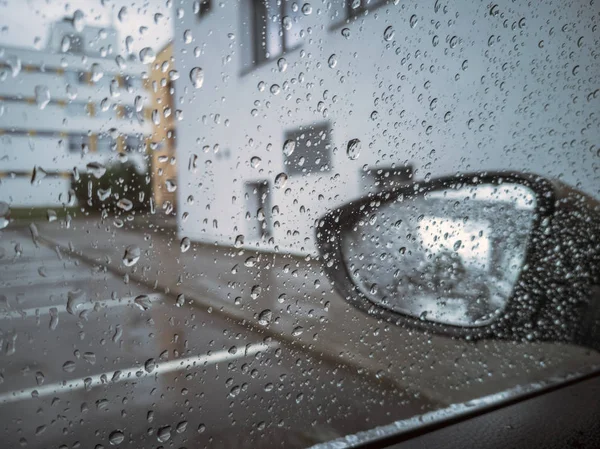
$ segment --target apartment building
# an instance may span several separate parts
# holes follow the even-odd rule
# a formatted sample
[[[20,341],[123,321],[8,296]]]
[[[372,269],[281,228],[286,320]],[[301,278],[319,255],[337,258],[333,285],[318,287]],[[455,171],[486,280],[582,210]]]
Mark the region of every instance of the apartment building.
[[[127,49],[121,49],[115,28],[86,26],[71,17],[53,24],[47,44],[43,50],[0,47],[0,198],[14,207],[58,206],[67,204],[73,169],[84,171],[89,163],[99,163],[106,166],[128,160],[134,163],[141,173],[147,170],[146,147],[152,132],[152,124],[147,111],[151,104],[150,94],[145,88],[148,66],[141,62],[138,55],[128,55]]]
[[[591,25],[578,20],[578,5],[565,6],[556,15],[548,8],[536,12],[535,4],[515,3],[500,5],[469,1],[325,0],[321,1],[243,0],[232,2],[175,0],[176,13],[173,55],[180,77],[175,82],[175,107],[183,112],[177,128],[178,190],[181,235],[209,243],[232,245],[303,254],[314,253],[315,220],[327,210],[384,185],[464,172],[505,169],[536,172],[558,177],[593,194],[598,194],[598,160],[591,149],[600,136],[597,108],[578,79],[592,76],[590,63],[598,43]],[[555,162],[558,151],[575,166],[567,171]],[[580,42],[588,46],[585,51],[574,51]],[[550,37],[539,30],[556,29]],[[544,111],[531,106],[546,103]]]

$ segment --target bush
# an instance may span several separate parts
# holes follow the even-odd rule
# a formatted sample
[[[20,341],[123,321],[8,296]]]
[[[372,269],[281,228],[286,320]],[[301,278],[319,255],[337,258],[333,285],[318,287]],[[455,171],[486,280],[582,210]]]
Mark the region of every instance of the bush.
[[[152,193],[149,174],[138,173],[134,164],[128,162],[122,164],[118,163],[108,167],[103,175],[98,179],[89,171],[81,173],[78,181],[72,180],[71,187],[74,191],[79,206],[90,212],[99,212],[105,210],[119,214],[126,211],[116,205],[123,198],[130,200],[133,204],[131,211],[143,212],[149,210]],[[110,195],[106,192],[110,187]],[[100,198],[102,193],[106,199]]]

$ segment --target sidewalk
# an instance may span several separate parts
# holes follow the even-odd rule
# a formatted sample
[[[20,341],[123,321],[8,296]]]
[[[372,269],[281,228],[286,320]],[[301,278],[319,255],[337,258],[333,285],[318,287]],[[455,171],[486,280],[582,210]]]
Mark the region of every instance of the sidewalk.
[[[67,230],[61,222],[37,223],[40,235],[49,246],[60,246],[62,252],[70,252],[69,248],[87,262],[104,266],[123,277],[124,282],[138,283],[172,294],[174,308],[177,295],[183,294],[187,302],[192,301],[201,310],[222,315],[286,344],[344,364],[361,373],[374,376],[393,387],[401,399],[404,394],[425,396],[441,405],[463,402],[521,385],[584,370],[600,363],[600,354],[570,345],[543,343],[518,344],[500,341],[469,342],[431,335],[379,321],[356,310],[336,294],[317,261],[279,254],[272,254],[192,243],[188,251],[182,252],[176,234],[160,227],[145,226],[143,230],[117,229],[109,222],[78,220]],[[127,245],[137,245],[141,251],[141,259],[132,267],[127,267],[121,262]]]

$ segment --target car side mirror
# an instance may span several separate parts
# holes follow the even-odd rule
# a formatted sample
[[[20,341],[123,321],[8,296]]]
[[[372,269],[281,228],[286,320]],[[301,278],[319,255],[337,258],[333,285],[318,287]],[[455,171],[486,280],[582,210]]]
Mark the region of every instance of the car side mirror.
[[[383,191],[355,201],[330,212],[317,222],[317,242],[324,268],[336,289],[350,304],[371,315],[398,325],[410,326],[446,335],[471,339],[492,338],[521,340],[568,341],[596,348],[600,347],[600,202],[563,184],[534,175],[506,172],[455,176]]]

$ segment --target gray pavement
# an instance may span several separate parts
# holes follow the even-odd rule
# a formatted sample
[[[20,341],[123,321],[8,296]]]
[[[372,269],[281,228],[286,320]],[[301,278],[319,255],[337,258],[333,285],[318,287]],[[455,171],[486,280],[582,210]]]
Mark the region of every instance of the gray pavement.
[[[518,385],[588,370],[600,363],[600,355],[577,346],[549,344],[519,344],[494,341],[466,342],[420,333],[378,321],[350,307],[335,293],[316,260],[195,244],[182,253],[178,236],[164,228],[116,229],[111,222],[74,221],[68,229],[62,222],[38,223],[39,238],[33,240],[27,227],[11,226],[0,233],[0,337],[3,345],[0,355],[0,439],[13,448],[26,441],[28,447],[72,447],[78,440],[84,447],[107,446],[124,436],[118,447],[157,447],[168,436],[177,447],[301,447],[511,388]],[[126,247],[136,244],[142,252],[139,261],[130,268],[121,261]]]

